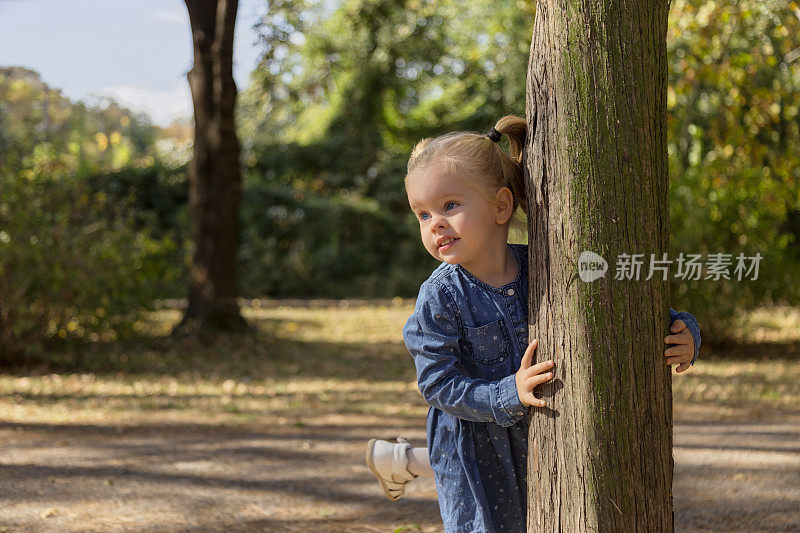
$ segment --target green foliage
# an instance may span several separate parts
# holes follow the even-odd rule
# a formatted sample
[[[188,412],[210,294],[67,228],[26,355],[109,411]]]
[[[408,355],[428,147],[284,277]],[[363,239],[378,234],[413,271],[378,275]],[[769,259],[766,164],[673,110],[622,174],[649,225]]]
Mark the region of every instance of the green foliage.
[[[679,0],[673,3],[668,38],[670,70],[668,105],[672,258],[682,252],[707,254],[719,252],[752,256],[759,251],[763,257],[757,281],[673,280],[677,299],[699,315],[701,323],[723,325],[738,310],[772,302],[797,304],[800,293],[796,275],[800,266],[800,231],[796,224],[800,198],[800,83],[800,10],[795,3],[776,0],[740,0],[736,2],[715,2]]]
[[[127,333],[136,314],[152,305],[152,300],[173,289],[181,270],[181,243],[185,236],[174,232],[176,207],[186,203],[181,168],[171,169],[159,164],[153,151],[157,132],[147,121],[112,102],[92,108],[73,103],[41,81],[37,73],[21,68],[0,68],[0,275],[0,361],[7,362],[40,353],[49,340],[108,340]]]
[[[529,28],[533,13],[530,4],[512,2],[463,4],[452,1],[369,0],[344,2],[331,12],[321,2],[297,1],[271,3],[262,27],[265,49],[261,64],[252,75],[252,86],[241,95],[240,124],[245,150],[245,185],[242,287],[255,293],[336,296],[415,295],[421,282],[436,265],[419,243],[418,227],[410,215],[403,185],[407,157],[416,141],[452,129],[488,130],[500,116],[511,113],[524,114],[525,65],[530,42]],[[270,215],[250,210],[268,204]]]
[[[240,251],[241,266],[240,283],[245,297],[255,297],[267,294],[278,297],[294,296],[313,297],[322,294],[332,297],[351,297],[355,294],[384,297],[391,297],[400,294],[412,294],[418,290],[417,269],[407,269],[407,265],[421,264],[428,273],[436,267],[436,262],[422,250],[415,239],[408,239],[408,233],[414,230],[414,220],[406,220],[408,226],[398,226],[377,201],[349,195],[322,197],[297,191],[283,185],[264,184],[248,187],[243,198],[243,240]]]
[[[110,205],[118,209],[122,205],[129,214],[137,229],[148,229],[158,236],[170,236],[178,243],[189,239],[187,221],[188,184],[185,164],[175,168],[168,167],[157,160],[153,165],[141,168],[131,167],[93,174],[86,178],[86,182],[92,193],[102,193],[108,197]],[[111,217],[112,213],[108,212],[104,217]]]
[[[92,194],[84,182],[76,179],[56,179],[41,175],[32,178],[19,176],[0,180],[3,193],[0,202],[0,339],[0,359],[6,363],[26,355],[33,356],[42,351],[48,339],[110,340],[129,332],[130,325],[141,310],[150,308],[152,300],[160,296],[163,280],[169,281],[170,266],[167,260],[174,251],[175,243],[169,237],[159,240],[151,238],[146,231],[135,231],[131,220],[118,212],[103,193]]]
[[[16,175],[32,178],[38,174],[58,176],[74,173],[84,175],[100,169],[119,169],[128,166],[146,166],[154,163],[152,152],[157,132],[145,117],[135,115],[110,100],[101,102],[101,106],[88,108],[82,103],[76,104],[45,84],[35,72],[20,67],[0,68],[0,172],[7,176]]]

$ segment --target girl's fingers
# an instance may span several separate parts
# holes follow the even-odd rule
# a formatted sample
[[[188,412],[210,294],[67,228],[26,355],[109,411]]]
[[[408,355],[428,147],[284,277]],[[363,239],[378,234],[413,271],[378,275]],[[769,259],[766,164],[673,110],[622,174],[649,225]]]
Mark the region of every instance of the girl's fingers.
[[[528,390],[532,390],[536,386],[549,380],[553,378],[553,374],[550,372],[543,374],[539,374],[526,378],[525,385]]]
[[[691,367],[691,363],[687,361],[681,364],[676,368],[676,373],[680,373],[690,368]]]
[[[687,327],[683,320],[679,319],[674,321],[671,325],[670,329],[673,333],[677,333],[685,329],[687,329]]]
[[[691,355],[680,355],[682,356],[668,357],[665,363],[668,365],[685,363],[691,361],[692,357]]]
[[[693,340],[692,336],[688,329],[678,334],[669,335],[665,337],[664,342],[668,344],[692,344]]]
[[[529,406],[536,407],[543,407],[547,404],[546,403],[545,401],[536,397],[531,393],[531,394],[526,397],[526,401],[527,401]]]
[[[668,348],[664,352],[664,356],[676,356],[687,355],[693,353],[693,346],[686,344],[682,344]]]
[[[689,339],[686,335],[690,336],[687,329],[687,331],[682,333],[669,335],[664,338],[664,342],[668,344],[681,344],[686,343]]]
[[[533,356],[538,345],[538,339],[534,339],[529,345],[524,354],[522,358],[520,368],[525,369],[530,367],[533,361]]]
[[[554,364],[552,360],[548,360],[537,364],[527,369],[526,374],[526,378],[535,375],[539,374],[552,368]]]

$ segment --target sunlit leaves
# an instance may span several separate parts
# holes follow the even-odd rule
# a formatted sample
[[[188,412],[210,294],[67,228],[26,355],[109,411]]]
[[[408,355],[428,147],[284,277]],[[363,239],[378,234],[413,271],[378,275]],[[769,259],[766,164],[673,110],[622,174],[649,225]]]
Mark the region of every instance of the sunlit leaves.
[[[43,82],[37,73],[20,67],[0,68],[0,173],[10,176],[18,173],[29,177],[44,173],[52,177],[63,176],[76,172],[82,174],[120,168],[126,165],[146,163],[156,132],[148,121],[111,101],[100,102],[97,107],[87,108],[81,103],[74,103]]]
[[[668,93],[672,247],[676,251],[737,253],[763,251],[767,265],[761,281],[747,286],[726,284],[709,287],[699,284],[677,283],[677,294],[686,294],[686,301],[709,312],[712,321],[739,307],[774,300],[796,302],[799,294],[793,279],[799,265],[790,261],[795,249],[800,249],[800,233],[790,231],[786,225],[794,210],[800,209],[800,122],[797,117],[800,102],[800,61],[791,58],[800,45],[800,12],[786,2],[745,0],[722,2],[679,0],[672,4],[668,37],[670,80]]]

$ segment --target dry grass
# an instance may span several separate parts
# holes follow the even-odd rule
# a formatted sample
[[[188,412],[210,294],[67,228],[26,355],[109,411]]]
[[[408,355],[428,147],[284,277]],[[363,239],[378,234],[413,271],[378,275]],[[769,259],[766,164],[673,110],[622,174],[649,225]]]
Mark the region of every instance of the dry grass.
[[[210,345],[194,342],[178,342],[160,338],[181,316],[177,310],[160,310],[139,326],[143,338],[135,341],[95,344],[88,348],[55,354],[53,366],[45,370],[0,375],[0,421],[36,423],[72,423],[203,422],[232,425],[255,422],[306,425],[312,418],[342,416],[385,416],[423,419],[427,408],[416,387],[413,363],[402,342],[401,328],[414,307],[412,301],[396,299],[383,305],[313,306],[279,306],[244,309],[244,316],[258,327],[254,335],[220,337]],[[800,311],[779,308],[758,310],[741,322],[738,345],[702,348],[701,360],[690,372],[673,377],[676,417],[692,417],[699,413],[718,418],[764,417],[774,413],[800,413]]]
[[[734,324],[734,329],[727,336],[735,342],[742,344],[764,343],[769,344],[796,344],[800,342],[800,308],[789,306],[777,306],[757,309],[748,314],[743,314]]]
[[[255,335],[221,336],[210,345],[189,341],[176,342],[161,337],[181,318],[177,310],[156,311],[148,322],[138,325],[143,337],[139,341],[106,343],[54,355],[53,367],[45,371],[0,375],[0,419],[33,423],[92,422],[186,421],[233,424],[290,420],[301,425],[303,417],[339,414],[386,414],[422,418],[427,410],[415,385],[412,362],[402,342],[401,329],[414,304],[398,299],[389,305],[323,308],[294,307],[248,308],[243,313],[259,329]]]

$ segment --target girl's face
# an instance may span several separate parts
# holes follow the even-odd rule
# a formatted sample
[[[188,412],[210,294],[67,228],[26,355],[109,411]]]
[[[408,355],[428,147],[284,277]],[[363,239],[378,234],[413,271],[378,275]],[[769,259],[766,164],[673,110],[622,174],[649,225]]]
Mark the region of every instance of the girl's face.
[[[438,260],[452,264],[475,264],[496,251],[498,242],[504,247],[507,239],[507,229],[504,223],[510,215],[503,217],[503,210],[497,208],[475,189],[464,182],[462,178],[440,171],[434,163],[427,168],[413,173],[406,178],[406,189],[410,207],[416,216],[420,226],[422,242],[429,253]]]

